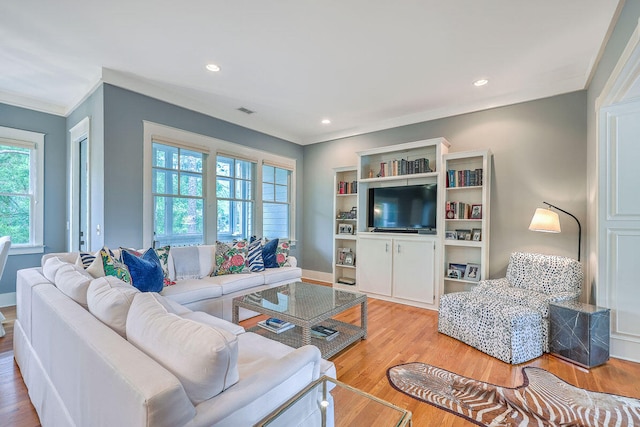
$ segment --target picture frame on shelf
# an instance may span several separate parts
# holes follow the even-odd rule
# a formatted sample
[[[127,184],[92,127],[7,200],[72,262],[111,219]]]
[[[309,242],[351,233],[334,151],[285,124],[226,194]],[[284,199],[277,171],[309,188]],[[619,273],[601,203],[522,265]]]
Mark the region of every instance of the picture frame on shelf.
[[[452,230],[450,231],[445,231],[445,239],[450,240],[457,240],[457,232]]]
[[[474,228],[471,233],[472,235],[471,240],[474,241],[482,241],[482,230],[478,228]]]
[[[473,204],[471,208],[471,219],[482,219],[482,204]]]
[[[355,256],[353,252],[348,252],[346,253],[345,254],[344,261],[344,265],[349,266],[354,266],[355,264]]]
[[[448,269],[448,272],[447,277],[453,279],[461,279],[461,274],[459,270],[453,269]]]
[[[469,229],[458,229],[454,230],[456,231],[457,240],[464,240],[468,241],[471,240],[471,230]]]
[[[337,248],[336,264],[341,265],[345,265],[345,262],[346,254],[352,251],[351,250],[350,248]]]
[[[340,223],[338,225],[338,234],[353,234],[353,226],[352,224]]]
[[[465,272],[464,276],[466,280],[477,282],[480,280],[481,271],[480,270],[480,265],[478,264],[470,263],[466,265]]]
[[[454,278],[461,279],[465,278],[466,264],[453,263],[449,263],[448,269],[451,270],[455,270],[459,273],[456,275],[460,277],[452,277],[450,274],[449,277]]]

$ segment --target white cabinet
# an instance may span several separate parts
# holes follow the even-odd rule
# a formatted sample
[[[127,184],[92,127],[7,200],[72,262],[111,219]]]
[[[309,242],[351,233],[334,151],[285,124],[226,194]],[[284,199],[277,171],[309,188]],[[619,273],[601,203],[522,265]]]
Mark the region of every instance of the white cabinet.
[[[428,304],[434,304],[435,294],[435,274],[438,269],[435,254],[436,238],[419,236],[401,236],[383,233],[360,233],[358,237],[359,265],[357,273],[359,291],[365,292],[384,297],[397,298],[413,302]]]
[[[413,240],[402,238],[398,238],[393,241],[394,252],[393,257],[393,296],[399,298],[431,304],[434,303],[435,295],[435,244],[434,240]]]

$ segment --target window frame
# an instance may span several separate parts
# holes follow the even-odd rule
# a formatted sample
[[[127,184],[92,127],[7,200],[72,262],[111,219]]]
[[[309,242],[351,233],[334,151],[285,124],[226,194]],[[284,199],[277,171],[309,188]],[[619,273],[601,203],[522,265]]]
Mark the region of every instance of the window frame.
[[[252,234],[256,227],[256,208],[258,204],[257,195],[257,184],[256,180],[258,167],[255,161],[246,159],[228,154],[220,153],[216,153],[216,173],[213,181],[216,186],[216,239],[223,241],[231,241],[238,238],[249,238]],[[243,217],[243,237],[239,236],[234,236],[233,229],[236,221],[233,211],[233,202],[245,203],[249,204],[248,214],[253,220],[251,224],[247,226],[244,222],[247,212]],[[223,234],[223,239],[218,232],[218,216],[217,208],[219,200],[230,202],[230,228],[231,232],[227,234]],[[231,173],[229,176],[219,175],[217,171],[218,158],[221,157],[227,159],[232,160]],[[218,198],[217,191],[218,181],[223,179],[231,182],[230,188],[232,195],[229,197],[222,197]],[[249,183],[251,188],[251,198],[238,198],[236,194],[236,190],[238,182]],[[236,162],[247,162],[251,171],[251,175],[250,179],[243,178],[236,175]]]
[[[263,230],[262,185],[262,164],[267,164],[290,170],[290,179],[289,234],[288,239],[294,247],[296,243],[296,159],[282,156],[262,150],[167,126],[148,121],[143,121],[143,246],[147,247],[152,245],[153,241],[152,168],[152,141],[167,143],[207,153],[206,172],[208,182],[206,187],[204,229],[204,244],[214,244],[218,240],[217,229],[216,160],[218,155],[255,162],[253,229],[252,235],[262,236]]]
[[[174,245],[180,245],[183,243],[158,242],[155,232],[156,225],[155,210],[155,198],[160,197],[176,199],[181,199],[202,200],[203,217],[202,244],[206,241],[204,221],[206,217],[206,206],[207,172],[206,167],[208,154],[194,148],[175,145],[161,139],[154,139],[152,142],[152,154],[153,152],[153,144],[157,144],[169,147],[177,150],[177,168],[173,168],[166,166],[155,166],[152,158],[152,184],[153,182],[153,174],[156,170],[175,173],[177,178],[177,193],[166,192],[162,193],[156,193],[152,185],[152,210],[154,234],[153,244],[163,246],[167,244]],[[192,171],[182,168],[181,161],[182,151],[197,152],[202,156],[202,172],[197,172]],[[196,196],[185,194],[181,191],[183,174],[184,176],[195,175],[199,175],[202,185],[201,196]],[[165,219],[168,212],[165,205]],[[172,233],[171,236],[177,236]],[[174,215],[172,210],[171,215]]]
[[[274,199],[267,201],[263,198],[261,199],[263,212],[262,213],[262,231],[264,236],[264,204],[267,203],[277,205],[284,205],[288,206],[288,218],[287,231],[290,236],[292,233],[292,225],[294,216],[294,212],[292,207],[293,201],[293,195],[292,191],[294,171],[283,165],[276,164],[269,162],[263,162],[261,170],[262,175],[261,180],[261,190],[263,189],[265,184],[272,185],[274,190]],[[287,190],[287,202],[281,202],[277,201],[277,187],[282,187],[282,184],[278,184],[276,179],[277,171],[276,169],[280,169],[287,172],[287,182],[286,186]],[[265,166],[274,168],[274,173],[273,182],[265,182],[264,169]],[[287,236],[272,236],[268,238],[290,238]]]
[[[29,219],[30,235],[30,242],[26,244],[19,244],[12,242],[8,255],[36,254],[44,252],[44,167],[45,145],[45,134],[0,126],[0,141],[4,144],[31,149],[30,174],[30,194],[32,198],[31,205],[31,215]]]

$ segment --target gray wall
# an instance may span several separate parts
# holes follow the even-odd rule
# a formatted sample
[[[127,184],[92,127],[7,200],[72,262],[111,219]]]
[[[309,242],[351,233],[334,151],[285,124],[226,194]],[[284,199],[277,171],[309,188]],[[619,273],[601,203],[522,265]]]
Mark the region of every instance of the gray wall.
[[[587,114],[588,154],[587,168],[588,172],[588,218],[588,240],[589,244],[588,251],[588,283],[591,288],[590,293],[591,301],[596,303],[597,285],[596,281],[597,273],[598,252],[596,236],[598,232],[597,221],[597,197],[602,197],[606,195],[597,195],[597,166],[596,157],[598,149],[597,140],[597,128],[595,104],[629,40],[631,35],[637,26],[640,15],[640,1],[626,1],[613,31],[606,46],[588,89]]]
[[[543,207],[542,201],[546,201],[573,213],[584,224],[586,216],[586,91],[581,91],[559,96],[396,128],[304,147],[305,194],[304,199],[305,213],[303,251],[305,258],[304,269],[330,273],[332,256],[333,176],[332,168],[357,164],[356,152],[364,149],[444,136],[451,144],[450,152],[489,148],[494,153],[491,211],[490,277],[504,276],[510,252],[518,250],[531,251],[577,257],[577,223],[571,218],[560,212],[561,234],[539,233],[528,231],[528,226],[536,207]]]
[[[106,84],[104,88],[104,159],[106,183],[104,191],[105,218],[104,229],[104,244],[108,246],[127,246],[138,247],[142,244],[143,126],[144,120],[169,126],[289,157],[297,160],[297,196],[298,200],[296,216],[297,238],[303,241],[303,207],[302,203],[303,185],[303,150],[301,146],[236,125],[117,87]],[[295,247],[291,253],[300,259],[301,253]]]
[[[64,251],[65,247],[66,200],[66,181],[65,177],[66,131],[65,125],[66,118],[0,103],[0,126],[8,127],[41,133],[45,133],[44,184],[44,243],[46,252]],[[40,265],[41,254],[31,254],[27,255],[9,255],[7,263],[0,284],[0,294],[15,292],[16,272],[20,269]]]
[[[103,228],[104,222],[104,170],[105,166],[104,155],[104,92],[102,84],[70,114],[67,119],[67,132],[88,116],[90,120],[89,154],[90,158],[90,224],[89,229],[90,235],[91,251],[98,251],[104,244],[104,233],[97,233],[97,227]],[[69,131],[67,133],[67,145],[66,159],[67,174],[70,170],[71,144]],[[67,248],[69,247],[67,240]]]

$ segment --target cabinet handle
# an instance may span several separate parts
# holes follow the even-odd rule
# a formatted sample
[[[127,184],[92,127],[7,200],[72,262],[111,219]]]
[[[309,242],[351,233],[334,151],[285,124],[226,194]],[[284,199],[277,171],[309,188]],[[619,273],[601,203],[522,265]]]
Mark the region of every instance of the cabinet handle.
[[[401,250],[401,246],[399,243],[397,246],[397,253],[400,254]]]
[[[389,244],[387,243],[385,243],[385,252],[389,252]]]

